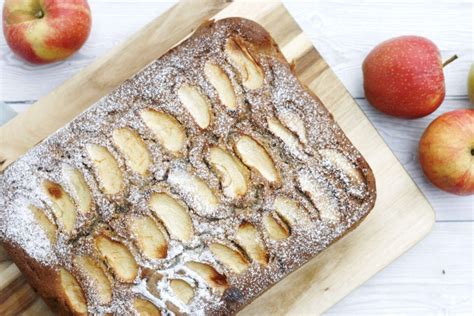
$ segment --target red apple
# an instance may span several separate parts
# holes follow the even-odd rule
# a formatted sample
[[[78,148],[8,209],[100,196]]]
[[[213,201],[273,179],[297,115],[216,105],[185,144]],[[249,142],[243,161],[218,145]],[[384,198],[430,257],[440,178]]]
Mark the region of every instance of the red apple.
[[[90,32],[91,24],[91,17],[90,10],[87,0],[5,0],[3,8],[3,31],[7,42],[13,52],[32,63],[41,64],[48,63],[64,59],[78,50],[86,40]]]
[[[466,109],[448,112],[440,116],[431,123],[425,131],[419,143],[419,159],[424,172],[428,179],[436,186],[448,192],[460,195],[467,195],[474,194],[474,109]]]
[[[428,115],[437,109],[443,101],[445,96],[445,86],[442,62],[439,51],[435,44],[426,38],[415,36],[401,36],[381,43],[370,52],[363,63],[364,89],[367,100],[376,108],[389,115],[406,118],[416,118]]]

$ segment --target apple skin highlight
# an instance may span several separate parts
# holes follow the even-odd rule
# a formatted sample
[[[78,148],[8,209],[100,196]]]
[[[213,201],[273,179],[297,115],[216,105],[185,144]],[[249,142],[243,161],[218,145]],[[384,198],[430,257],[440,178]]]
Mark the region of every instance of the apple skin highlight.
[[[363,63],[364,90],[367,100],[377,109],[387,114],[403,118],[417,118],[425,116],[436,110],[444,100],[445,94],[445,85],[442,60],[438,49],[434,43],[425,38],[417,36],[401,36],[383,42],[375,47],[368,55]]]
[[[89,36],[91,25],[91,14],[87,0],[5,0],[3,8],[3,30],[6,41],[14,53],[29,62],[35,64],[45,64],[65,59],[80,49]]]
[[[448,112],[440,116],[431,123],[423,134],[419,144],[419,158],[423,171],[428,179],[437,187],[447,192],[459,195],[470,195],[474,194],[474,109],[465,109]]]

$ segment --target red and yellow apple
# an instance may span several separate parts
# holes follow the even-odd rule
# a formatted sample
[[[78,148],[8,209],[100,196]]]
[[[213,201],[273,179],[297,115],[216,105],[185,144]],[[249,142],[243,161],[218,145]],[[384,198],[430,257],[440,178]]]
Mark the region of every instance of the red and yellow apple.
[[[474,194],[474,109],[465,109],[448,112],[440,116],[431,123],[423,134],[419,144],[419,157],[422,168],[428,179],[436,186],[448,192],[460,195],[467,195]]]
[[[39,64],[48,63],[64,59],[78,50],[85,42],[90,32],[91,24],[91,17],[90,10],[87,0],[5,0],[3,8],[3,31],[7,42],[14,53],[32,63]]]
[[[368,55],[363,63],[364,90],[368,102],[379,110],[387,114],[404,118],[416,118],[425,116],[436,110],[444,100],[445,94],[445,87],[443,65],[438,48],[433,42],[425,38],[417,36],[401,36],[383,42],[374,48]]]

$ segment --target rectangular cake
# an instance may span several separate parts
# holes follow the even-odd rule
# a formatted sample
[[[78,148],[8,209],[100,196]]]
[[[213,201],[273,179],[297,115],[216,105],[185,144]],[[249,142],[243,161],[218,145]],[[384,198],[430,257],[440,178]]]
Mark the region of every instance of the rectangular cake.
[[[92,315],[233,315],[280,280],[329,246],[359,224],[373,208],[376,195],[374,176],[366,161],[350,142],[319,99],[299,81],[268,32],[254,22],[238,17],[204,23],[190,38],[152,63],[8,167],[0,177],[0,237],[5,248],[32,286],[57,314]]]

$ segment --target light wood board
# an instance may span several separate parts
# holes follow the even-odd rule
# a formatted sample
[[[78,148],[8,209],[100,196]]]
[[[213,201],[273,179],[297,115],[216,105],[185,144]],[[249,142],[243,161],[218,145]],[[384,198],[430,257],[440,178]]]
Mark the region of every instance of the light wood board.
[[[275,286],[241,312],[246,315],[290,314],[295,315],[321,313],[403,253],[429,232],[434,221],[433,210],[352,98],[283,6],[279,2],[261,1],[257,2],[241,1],[230,4],[217,1],[199,2],[188,1],[177,5],[161,16],[109,54],[95,62],[50,94],[40,100],[27,111],[0,128],[0,160],[3,169],[31,147],[69,121],[95,101],[112,90],[117,85],[186,37],[202,21],[213,16],[217,19],[229,16],[239,16],[252,19],[263,25],[272,35],[288,59],[296,61],[296,69],[300,79],[314,91],[333,114],[344,131],[369,162],[376,175],[378,196],[375,208],[365,221],[354,231]],[[47,310],[41,300],[36,297],[24,280],[16,266],[0,251],[0,314],[25,312],[30,315],[45,314]]]

